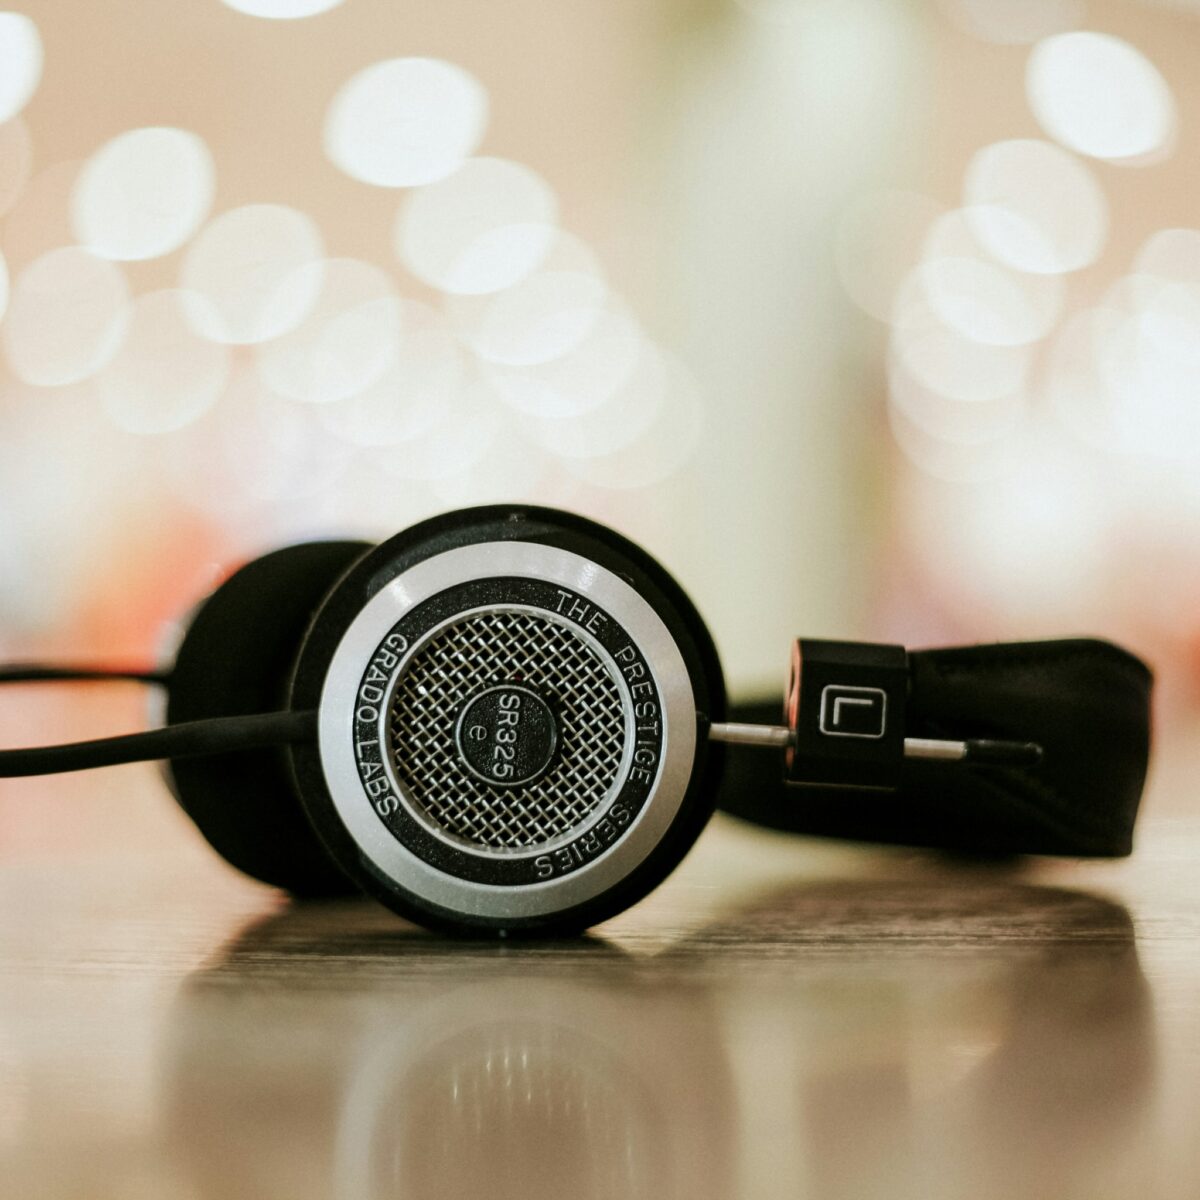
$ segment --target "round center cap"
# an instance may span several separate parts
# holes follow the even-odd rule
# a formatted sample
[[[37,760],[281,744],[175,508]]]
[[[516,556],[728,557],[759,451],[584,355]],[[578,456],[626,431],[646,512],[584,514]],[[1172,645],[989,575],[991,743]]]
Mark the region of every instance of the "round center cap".
[[[554,758],[558,742],[557,724],[549,705],[533,689],[517,684],[502,684],[482,690],[466,702],[459,716],[455,731],[457,749],[464,766],[479,779],[494,786],[517,786],[531,782],[547,770]]]

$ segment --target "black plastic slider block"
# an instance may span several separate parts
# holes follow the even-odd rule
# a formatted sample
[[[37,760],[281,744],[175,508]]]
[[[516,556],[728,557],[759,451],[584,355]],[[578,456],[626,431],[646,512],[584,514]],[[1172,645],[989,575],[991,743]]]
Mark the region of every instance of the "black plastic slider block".
[[[905,710],[909,684],[907,652],[902,646],[798,639],[794,642],[785,718],[795,737],[784,758],[789,783],[881,789],[897,789],[904,755]]]

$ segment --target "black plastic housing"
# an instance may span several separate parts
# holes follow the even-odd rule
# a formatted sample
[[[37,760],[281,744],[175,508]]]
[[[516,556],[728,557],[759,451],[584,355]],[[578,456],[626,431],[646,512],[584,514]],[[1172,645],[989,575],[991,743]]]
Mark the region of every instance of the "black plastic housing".
[[[790,784],[893,789],[900,787],[904,751],[905,713],[909,681],[908,656],[903,646],[797,638],[794,644],[787,710],[788,723],[796,739],[784,758]]]

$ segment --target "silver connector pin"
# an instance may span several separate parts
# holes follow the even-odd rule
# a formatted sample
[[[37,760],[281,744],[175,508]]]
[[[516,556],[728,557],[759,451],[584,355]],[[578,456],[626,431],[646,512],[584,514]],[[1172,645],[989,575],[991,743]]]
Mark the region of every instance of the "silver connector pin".
[[[709,730],[709,735],[712,740],[725,743],[771,748],[786,748],[794,740],[791,730],[786,727],[740,723],[712,723]]]
[[[1041,748],[1035,744],[985,739],[949,740],[912,737],[904,739],[904,757],[908,759],[954,762],[964,761],[1011,766],[1033,766],[1041,759]],[[793,732],[788,727],[739,723],[712,723],[708,734],[713,741],[764,748],[786,748],[796,741]]]

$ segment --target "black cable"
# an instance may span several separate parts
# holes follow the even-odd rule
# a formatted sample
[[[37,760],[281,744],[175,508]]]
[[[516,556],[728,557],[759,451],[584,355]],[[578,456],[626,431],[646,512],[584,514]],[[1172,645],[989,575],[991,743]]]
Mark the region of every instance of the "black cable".
[[[0,684],[8,683],[126,681],[165,685],[170,681],[170,671],[155,671],[119,668],[110,669],[100,668],[46,666],[38,664],[15,664],[0,667]]]
[[[203,756],[314,741],[317,733],[317,714],[315,709],[211,718],[182,723],[144,732],[90,741],[42,747],[0,750],[0,778],[54,774],[141,761]]]

